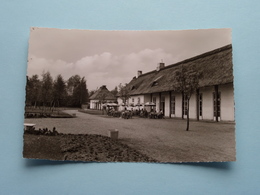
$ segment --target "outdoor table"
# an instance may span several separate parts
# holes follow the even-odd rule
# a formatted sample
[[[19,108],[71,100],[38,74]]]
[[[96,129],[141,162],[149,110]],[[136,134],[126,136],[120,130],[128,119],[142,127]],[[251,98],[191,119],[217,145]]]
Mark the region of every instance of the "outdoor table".
[[[30,130],[37,124],[26,123],[24,123],[24,130]]]

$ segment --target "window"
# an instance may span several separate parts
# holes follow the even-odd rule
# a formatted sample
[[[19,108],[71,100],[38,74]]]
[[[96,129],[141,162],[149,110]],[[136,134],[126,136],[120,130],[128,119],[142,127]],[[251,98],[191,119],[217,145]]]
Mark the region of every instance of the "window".
[[[221,97],[221,93],[219,92],[216,98],[216,94],[217,93],[213,92],[213,99],[214,113],[214,117],[220,117],[220,111]]]
[[[160,100],[160,108],[163,112],[164,114],[165,110],[165,98],[163,95]]]
[[[158,81],[157,83],[156,81],[152,83],[152,87],[155,86],[159,85],[158,84]]]
[[[132,98],[132,103],[134,103],[134,98]]]
[[[156,97],[153,97],[152,100],[152,102],[156,104]]]
[[[175,114],[175,95],[171,94],[170,105],[171,105],[170,108],[171,114]]]
[[[165,102],[165,97],[163,95],[161,98],[161,102]]]
[[[137,101],[138,99],[138,104],[140,104],[140,97],[138,97],[138,98]]]
[[[203,99],[202,94],[201,92],[199,95],[199,116],[202,116],[202,103]]]
[[[158,81],[162,78],[163,78],[163,75],[159,76],[158,78],[154,79],[154,80],[151,85],[151,87],[156,86],[158,85]]]

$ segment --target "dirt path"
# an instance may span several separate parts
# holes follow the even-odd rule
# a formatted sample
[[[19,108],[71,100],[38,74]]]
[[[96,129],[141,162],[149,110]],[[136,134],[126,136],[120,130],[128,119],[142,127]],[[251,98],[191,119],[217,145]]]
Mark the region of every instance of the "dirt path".
[[[221,161],[235,161],[235,143],[234,124],[224,123],[203,122],[191,121],[190,126],[190,131],[185,131],[186,121],[178,119],[146,119],[142,118],[124,119],[116,118],[105,116],[90,115],[85,113],[81,113],[74,110],[68,110],[67,112],[71,114],[76,113],[77,117],[68,119],[52,119],[48,118],[38,119],[26,119],[25,122],[36,123],[36,129],[47,127],[51,129],[55,126],[58,131],[62,133],[83,134],[98,134],[108,136],[108,129],[118,129],[120,141],[139,151],[144,154],[161,162],[174,162]]]

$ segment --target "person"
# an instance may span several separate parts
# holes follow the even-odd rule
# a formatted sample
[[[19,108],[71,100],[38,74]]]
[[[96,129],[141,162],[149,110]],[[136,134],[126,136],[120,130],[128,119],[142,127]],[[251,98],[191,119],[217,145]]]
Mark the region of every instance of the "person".
[[[144,117],[147,118],[148,117],[148,113],[146,109],[147,108],[144,108],[143,113],[144,113]]]
[[[142,108],[139,115],[141,116],[139,117],[144,117],[144,110]]]
[[[149,114],[149,118],[154,118],[154,111],[152,107],[151,110]]]
[[[162,119],[164,115],[162,110],[162,108],[158,114],[158,118]]]
[[[158,112],[155,110],[153,113],[153,117],[154,119],[158,118]]]

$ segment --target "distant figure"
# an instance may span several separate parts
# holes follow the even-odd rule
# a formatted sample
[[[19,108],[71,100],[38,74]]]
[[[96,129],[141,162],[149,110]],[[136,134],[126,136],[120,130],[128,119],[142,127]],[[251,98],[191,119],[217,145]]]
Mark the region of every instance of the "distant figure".
[[[163,117],[164,119],[164,114],[162,110],[162,108],[158,114],[158,118],[162,119]]]
[[[53,133],[52,131],[53,135],[57,135],[59,133],[57,132],[55,127],[53,127]]]

